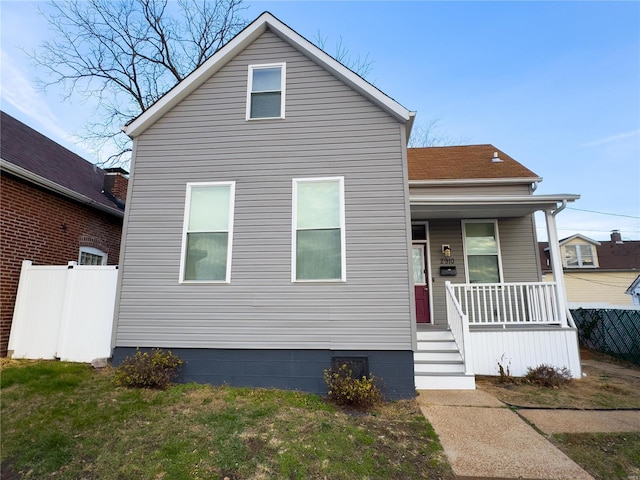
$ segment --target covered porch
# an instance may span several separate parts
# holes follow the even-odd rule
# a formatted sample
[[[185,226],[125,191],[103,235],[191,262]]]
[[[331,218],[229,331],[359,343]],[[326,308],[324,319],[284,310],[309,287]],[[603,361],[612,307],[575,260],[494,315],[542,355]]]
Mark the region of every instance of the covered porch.
[[[514,376],[524,375],[528,368],[544,363],[560,367],[567,366],[576,379],[581,376],[576,328],[567,309],[562,273],[562,266],[555,217],[569,202],[578,199],[577,195],[432,196],[412,194],[410,203],[413,231],[413,265],[414,277],[413,300],[416,304],[415,344],[414,348],[416,388],[475,388],[474,374],[497,375],[500,366]],[[541,282],[533,214],[537,211],[544,212],[555,282]]]

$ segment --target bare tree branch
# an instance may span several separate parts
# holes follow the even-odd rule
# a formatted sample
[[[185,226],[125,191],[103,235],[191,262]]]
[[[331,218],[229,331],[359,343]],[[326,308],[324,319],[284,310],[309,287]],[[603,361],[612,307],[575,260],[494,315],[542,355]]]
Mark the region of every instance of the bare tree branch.
[[[469,143],[469,138],[462,137],[455,139],[450,138],[447,134],[440,131],[440,120],[436,118],[425,124],[417,124],[413,127],[408,144],[408,148],[447,146],[463,145]]]
[[[171,88],[204,62],[247,24],[240,14],[244,8],[242,0],[180,0],[176,3],[165,0],[81,0],[55,1],[49,3],[50,8],[42,12],[54,34],[54,39],[41,44],[38,50],[28,53],[42,71],[37,84],[44,90],[54,85],[62,86],[64,98],[79,97],[86,101],[97,102],[97,107],[91,120],[87,122],[85,138],[106,148],[108,159],[102,163],[126,163],[130,154],[130,143],[128,138],[119,131],[121,127],[146,110]]]
[[[328,37],[324,36],[318,31],[312,41],[322,50],[330,55],[339,62],[359,75],[364,78],[370,75],[373,69],[373,61],[369,58],[369,54],[362,56],[353,57],[343,41],[341,36],[334,46],[333,54],[327,51],[327,45]]]

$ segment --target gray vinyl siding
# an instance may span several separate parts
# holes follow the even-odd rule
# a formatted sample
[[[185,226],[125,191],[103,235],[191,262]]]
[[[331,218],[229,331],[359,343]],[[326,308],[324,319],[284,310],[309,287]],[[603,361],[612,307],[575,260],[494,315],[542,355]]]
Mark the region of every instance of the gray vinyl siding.
[[[124,253],[115,345],[120,347],[149,346],[192,348],[411,350],[406,204],[402,150],[404,126],[268,31],[137,139]],[[344,176],[346,235],[346,283],[291,283],[292,178]],[[186,187],[187,182],[236,181],[231,284],[178,284]],[[286,119],[245,121],[248,64],[286,62]]]
[[[461,219],[451,220],[433,220],[429,222],[430,255],[432,270],[432,291],[434,320],[434,324],[446,324],[446,305],[444,285],[447,280],[453,283],[466,283],[465,274],[465,268]],[[541,281],[539,266],[536,254],[536,238],[534,232],[535,225],[533,215],[528,215],[523,217],[513,218],[498,218],[498,226],[504,282],[536,282]],[[439,273],[440,262],[442,258],[441,249],[441,244],[450,244],[452,251],[451,257],[456,261],[457,277],[441,277]]]

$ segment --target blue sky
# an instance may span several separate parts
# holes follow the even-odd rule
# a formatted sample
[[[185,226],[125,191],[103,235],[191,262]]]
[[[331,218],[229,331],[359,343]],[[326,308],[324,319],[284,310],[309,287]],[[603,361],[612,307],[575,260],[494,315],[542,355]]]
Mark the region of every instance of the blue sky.
[[[250,3],[245,15],[250,21],[266,10],[312,41],[319,31],[327,40],[329,54],[340,37],[353,55],[368,55],[374,67],[367,79],[406,107],[417,112],[417,123],[438,119],[439,132],[471,144],[492,143],[544,178],[537,194],[576,193],[583,197],[557,217],[560,237],[580,233],[599,240],[608,240],[610,230],[619,229],[624,239],[640,239],[640,2],[283,2],[260,1]],[[0,2],[2,66],[1,109],[93,162],[99,155],[76,138],[84,123],[92,114],[91,105],[74,98],[63,100],[54,88],[43,95],[31,85],[36,74],[20,47],[33,49],[50,35],[37,11],[42,2]],[[546,234],[543,221],[539,221],[538,236],[542,241]]]

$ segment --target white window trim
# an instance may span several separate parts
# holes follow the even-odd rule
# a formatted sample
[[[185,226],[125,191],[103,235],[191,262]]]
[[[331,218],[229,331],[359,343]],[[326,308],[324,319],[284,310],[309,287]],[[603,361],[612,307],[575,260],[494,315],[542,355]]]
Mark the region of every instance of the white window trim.
[[[292,283],[335,283],[346,282],[346,243],[345,220],[344,176],[336,177],[323,177],[301,178],[294,178],[292,181],[292,242],[291,279]],[[340,197],[339,201],[340,213],[341,247],[341,278],[337,279],[297,279],[296,276],[297,267],[296,263],[297,243],[297,187],[299,183],[310,182],[325,182],[327,181],[335,181],[339,182]]]
[[[470,219],[461,221],[462,229],[462,235],[465,271],[465,279],[467,284],[472,283],[470,282],[469,273],[466,241],[466,224],[471,223],[493,223],[497,246],[498,266],[500,283],[504,283],[502,259],[501,249],[498,225],[498,219]]]
[[[180,264],[179,281],[180,284],[231,284],[231,267],[234,225],[235,191],[235,181],[224,181],[222,182],[189,182],[186,186],[186,192],[182,235]],[[186,246],[191,198],[191,191],[193,187],[221,186],[230,185],[229,200],[229,205],[228,242],[225,280],[184,280],[186,257]]]
[[[81,246],[79,250],[78,259],[78,265],[81,265],[81,259],[82,253],[85,253],[102,257],[102,262],[100,265],[107,265],[107,253],[104,252],[96,248],[92,247],[85,246]],[[90,266],[89,264],[84,266]]]
[[[562,249],[563,259],[563,264],[564,268],[573,269],[577,268],[582,269],[589,269],[598,268],[598,261],[596,255],[597,251],[592,244],[584,243],[579,244],[575,243],[571,244],[563,245]],[[593,263],[592,265],[582,265],[582,258],[581,247],[586,246],[590,247],[591,251],[591,256]],[[568,265],[566,249],[568,247],[575,247],[578,265]]]
[[[246,121],[252,121],[268,120],[279,119],[285,119],[286,78],[286,63],[281,63],[248,65],[248,78],[246,104]],[[257,69],[275,68],[276,67],[281,67],[281,82],[280,89],[281,95],[280,116],[274,117],[269,117],[251,118],[251,101],[253,78],[253,71]]]

